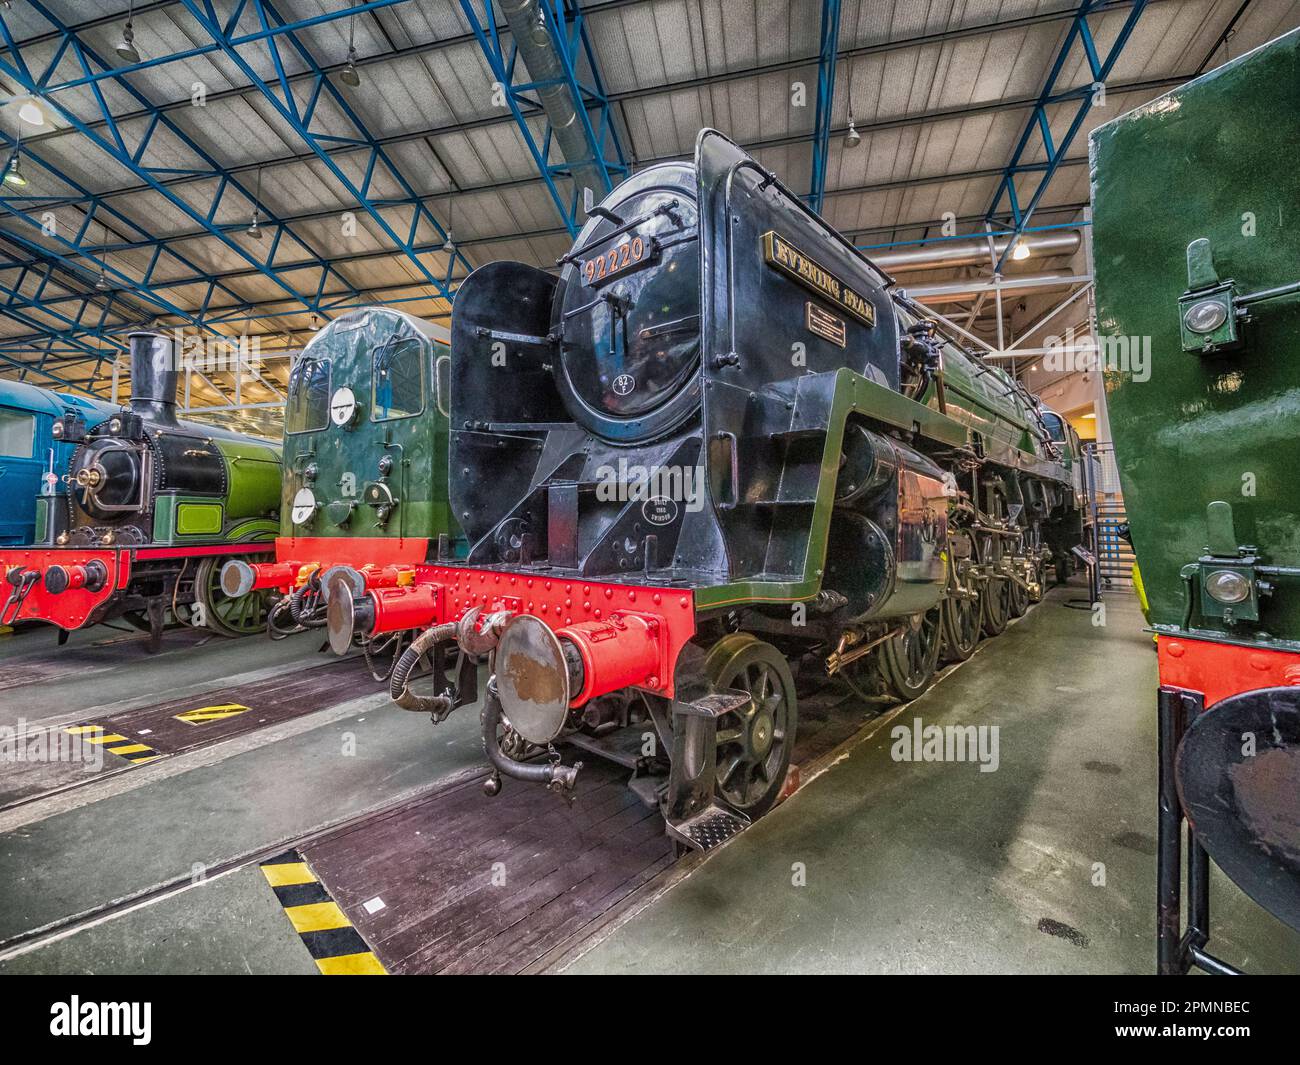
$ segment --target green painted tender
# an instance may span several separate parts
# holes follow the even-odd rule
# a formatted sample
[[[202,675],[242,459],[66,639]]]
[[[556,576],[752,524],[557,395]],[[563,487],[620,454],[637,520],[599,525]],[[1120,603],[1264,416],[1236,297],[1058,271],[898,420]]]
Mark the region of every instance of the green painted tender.
[[[1159,631],[1201,632],[1227,641],[1300,650],[1300,496],[1295,487],[1300,463],[1300,230],[1300,173],[1287,156],[1300,140],[1300,34],[1294,31],[1098,129],[1092,136],[1091,157],[1099,330],[1114,347],[1106,353],[1108,406],[1122,484],[1153,626]],[[1131,357],[1149,342],[1149,368]]]

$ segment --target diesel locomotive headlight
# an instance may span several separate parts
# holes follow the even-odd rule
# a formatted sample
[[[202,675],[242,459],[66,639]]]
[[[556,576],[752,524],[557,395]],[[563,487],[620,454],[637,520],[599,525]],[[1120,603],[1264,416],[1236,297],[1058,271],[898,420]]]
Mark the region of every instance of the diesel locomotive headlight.
[[[352,427],[358,419],[359,411],[359,405],[353,390],[347,386],[341,386],[334,393],[330,401],[330,417],[335,426],[346,429]]]
[[[318,505],[314,494],[310,488],[302,487],[296,493],[293,500],[291,510],[291,517],[293,522],[298,525],[302,525],[308,523],[314,515]]]
[[[1226,319],[1227,313],[1226,307],[1220,300],[1208,299],[1196,303],[1189,307],[1184,316],[1184,322],[1188,329],[1196,333],[1205,334],[1212,332],[1222,325]]]
[[[1251,591],[1251,582],[1240,573],[1230,570],[1219,570],[1210,573],[1205,582],[1206,592],[1216,601],[1223,604],[1238,604],[1249,598]]]
[[[55,421],[51,427],[51,436],[56,439],[61,439],[64,434],[64,424],[60,421]]]

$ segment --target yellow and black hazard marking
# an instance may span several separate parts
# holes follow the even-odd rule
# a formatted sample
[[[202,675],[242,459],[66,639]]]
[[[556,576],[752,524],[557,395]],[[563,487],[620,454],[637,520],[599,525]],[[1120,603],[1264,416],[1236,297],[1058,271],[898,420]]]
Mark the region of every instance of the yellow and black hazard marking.
[[[297,850],[291,850],[262,864],[261,869],[293,926],[322,973],[326,975],[384,975],[386,970],[323,885],[319,882]]]
[[[229,703],[202,707],[186,711],[174,716],[178,720],[193,725],[200,725],[237,716],[249,711],[250,707],[237,703]]]
[[[124,758],[135,765],[150,761],[161,756],[157,750],[134,739],[105,730],[103,726],[91,724],[65,727],[65,733],[80,737],[82,742],[100,745],[107,751]]]

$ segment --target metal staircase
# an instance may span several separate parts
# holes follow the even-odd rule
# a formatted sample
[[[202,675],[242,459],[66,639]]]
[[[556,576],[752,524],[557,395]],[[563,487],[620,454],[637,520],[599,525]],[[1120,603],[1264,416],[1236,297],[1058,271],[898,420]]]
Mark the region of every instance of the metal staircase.
[[[1133,591],[1132,570],[1135,559],[1131,544],[1119,534],[1119,527],[1127,522],[1127,514],[1121,491],[1113,444],[1090,442],[1084,445],[1086,494],[1089,511],[1090,548],[1097,559],[1097,578],[1101,591]]]

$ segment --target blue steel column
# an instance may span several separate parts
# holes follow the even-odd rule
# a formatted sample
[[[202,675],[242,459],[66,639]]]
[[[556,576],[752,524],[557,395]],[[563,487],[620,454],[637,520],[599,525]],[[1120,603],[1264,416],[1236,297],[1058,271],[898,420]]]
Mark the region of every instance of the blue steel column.
[[[835,83],[841,0],[823,0],[821,27],[821,36],[812,162],[811,184],[808,202],[811,209],[820,214],[823,206]]]
[[[1060,163],[1093,106],[1094,84],[1103,83],[1118,59],[1148,1],[1136,0],[1104,60],[1100,59],[1087,18],[1105,5],[1105,0],[1086,0],[1079,5],[1028,121],[1002,177],[986,215],[989,222],[999,222],[1000,207],[1005,197],[1008,207],[1012,235],[993,272],[999,273],[1030,221]],[[1076,42],[1081,43],[1094,83],[1058,95],[1055,91],[1057,82]],[[1078,101],[1077,111],[1064,136],[1057,143],[1052,137],[1047,106]],[[1041,175],[1027,204],[1022,205],[1016,182],[1018,175],[1036,172]],[[1047,155],[1044,163],[1024,163],[1036,132]]]

